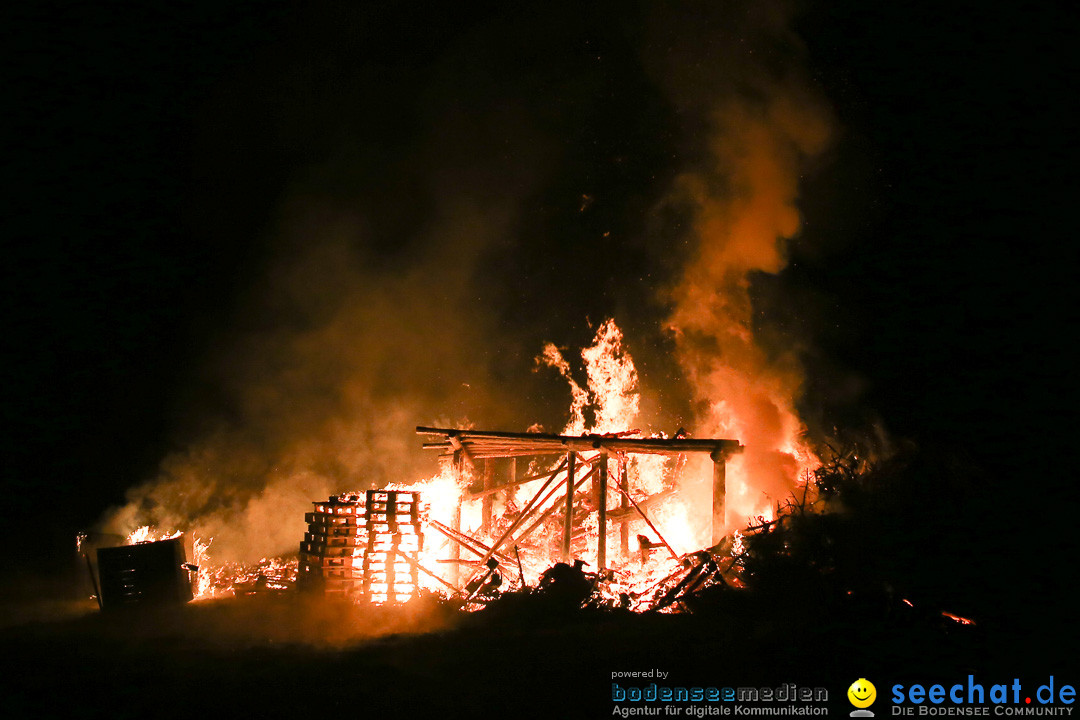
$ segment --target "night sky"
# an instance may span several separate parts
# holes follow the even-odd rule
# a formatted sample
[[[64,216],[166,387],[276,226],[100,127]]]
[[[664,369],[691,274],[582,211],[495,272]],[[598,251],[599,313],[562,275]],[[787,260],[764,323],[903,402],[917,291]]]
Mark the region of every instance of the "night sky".
[[[30,533],[52,558],[131,486],[153,477],[163,457],[234,409],[230,356],[260,352],[242,339],[307,324],[337,279],[301,285],[299,302],[285,302],[273,280],[312,241],[334,235],[344,213],[371,288],[448,249],[471,259],[451,269],[456,295],[416,286],[414,315],[437,327],[446,305],[465,299],[486,309],[479,328],[500,338],[472,357],[499,394],[515,390],[514,410],[489,415],[510,424],[532,411],[550,423],[567,401],[532,373],[532,359],[545,341],[580,348],[605,316],[622,323],[646,379],[678,373],[658,328],[666,314],[662,290],[687,256],[666,216],[656,212],[674,176],[699,153],[702,140],[649,66],[666,52],[649,28],[666,14],[644,3],[545,3],[543,9],[515,9],[516,4],[175,3],[164,10],[133,2],[89,7],[41,3],[14,20],[16,60],[6,75],[2,453],[6,537],[24,546]],[[1064,108],[1074,77],[1063,62],[1076,22],[1064,9],[954,2],[890,4],[806,2],[788,23],[804,47],[758,47],[764,66],[795,63],[830,111],[835,131],[827,150],[803,168],[799,202],[804,228],[788,246],[789,267],[753,283],[765,333],[798,344],[807,376],[801,410],[813,427],[862,431],[879,421],[891,435],[962,462],[980,481],[957,513],[977,520],[967,558],[982,558],[987,575],[1024,560],[1034,588],[1051,593],[1057,559],[1077,546],[1058,514],[1072,488],[1076,384],[1073,364],[1075,243],[1069,210],[1076,187]],[[440,216],[467,201],[482,209],[515,208],[503,232],[432,239]],[[436,333],[426,360],[465,356],[449,331]],[[702,4],[697,34],[732,33]],[[445,420],[470,415],[468,397],[450,393]],[[1034,560],[1006,538],[1020,533],[1042,550]],[[668,416],[685,416],[685,400],[673,396]],[[37,554],[19,552],[4,559],[38,563]],[[37,501],[50,501],[44,522]],[[365,343],[390,342],[376,332]]]

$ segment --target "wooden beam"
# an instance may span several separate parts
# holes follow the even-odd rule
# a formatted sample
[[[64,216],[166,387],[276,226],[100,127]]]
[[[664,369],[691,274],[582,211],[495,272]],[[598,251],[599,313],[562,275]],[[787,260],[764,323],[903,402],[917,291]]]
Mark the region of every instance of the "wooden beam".
[[[527,537],[538,527],[542,524],[544,520],[560,507],[560,503],[554,503],[536,519],[536,521],[524,531],[515,539],[515,543],[519,544]],[[576,482],[574,489],[575,492],[581,488],[585,482],[592,478],[597,471],[596,466]],[[561,487],[561,483],[552,488],[547,495],[538,505],[538,507],[543,507],[553,494]]]
[[[680,556],[677,554],[659,531],[653,524],[638,504],[627,492],[625,495],[629,500],[631,504],[646,523],[653,531],[664,545],[669,551],[674,559],[679,560]]]
[[[567,456],[567,473],[565,509],[562,549],[562,561],[566,563],[570,562],[573,519],[574,475],[575,473],[576,453],[570,452]]]
[[[627,460],[625,454],[621,453],[618,456],[618,481],[621,494],[620,501],[620,511],[629,512],[630,505],[628,500],[629,488],[627,469]],[[620,527],[620,546],[623,559],[628,558],[629,552],[629,525],[623,522]]]
[[[507,474],[508,480],[504,485],[508,487],[514,487],[517,483],[517,458],[509,458],[509,465]],[[508,502],[515,497],[514,493],[508,492],[504,499]]]
[[[422,565],[415,559],[400,550],[395,550],[396,553],[416,568],[438,581],[457,594],[461,594],[461,590],[435,573],[429,570]]]
[[[482,500],[481,527],[481,532],[486,534],[490,528],[494,497],[493,494],[486,493]],[[493,474],[494,468],[492,459],[485,459],[483,462],[483,489],[486,490],[492,489],[493,483]]]
[[[465,487],[462,470],[462,460],[461,451],[455,451],[453,458],[453,465],[454,479],[458,488]],[[460,532],[461,528],[462,506],[462,499],[459,493],[457,498],[452,517],[452,529],[456,532]],[[450,575],[450,582],[456,586],[460,583],[460,566],[455,563],[452,567]],[[456,543],[451,543],[451,559],[456,560],[461,559],[460,546]]]
[[[525,507],[517,518],[493,544],[491,549],[481,558],[481,564],[485,563],[499,548],[506,540],[532,512],[535,508],[537,501],[540,497],[548,488],[555,478],[553,474],[541,487]]]
[[[675,454],[683,452],[712,452],[721,451],[727,454],[741,452],[742,447],[737,440],[723,439],[654,438],[631,438],[602,435],[567,436],[538,433],[520,433],[453,429],[418,426],[416,432],[423,435],[445,436],[447,443],[426,443],[425,447],[447,450],[455,449],[454,440],[467,448],[475,459],[485,454],[485,445],[508,456],[538,454],[560,454],[572,450],[580,452],[604,448],[610,451],[662,454]]]
[[[479,492],[470,493],[469,498],[475,500],[486,496],[486,495],[540,479],[548,478],[562,471],[565,466],[565,458],[554,470],[522,478],[500,485],[493,487],[488,490],[483,490]]]
[[[524,576],[523,569],[517,544],[515,544],[513,548],[519,571],[519,576],[522,588],[526,587],[526,584]]]
[[[625,509],[620,508],[609,511],[608,516],[609,522],[624,524],[637,517],[636,512],[627,500]],[[674,489],[665,489],[638,502],[638,505],[641,509],[645,509],[675,495],[677,491]],[[623,489],[620,484],[619,490],[621,494]],[[621,499],[625,500],[625,496]]]
[[[598,465],[598,475],[594,485],[597,495],[598,517],[597,564],[599,572],[603,572],[606,568],[607,514],[606,510],[607,502],[608,466],[608,454],[606,450],[601,450]]]
[[[724,538],[727,526],[726,509],[726,463],[727,455],[720,450],[711,454],[713,462],[712,502],[711,525],[711,537],[713,546],[719,544]]]
[[[451,436],[449,439],[450,444],[453,448],[455,453],[459,458],[459,461],[464,460],[470,467],[474,467],[474,462],[469,450],[468,450],[456,436]]]
[[[482,556],[492,548],[482,542],[462,532],[453,530],[437,520],[431,519],[429,525],[462,547],[478,556]],[[457,564],[475,564],[477,561],[450,558],[447,562]],[[510,558],[497,552],[493,554],[504,562],[509,562]]]

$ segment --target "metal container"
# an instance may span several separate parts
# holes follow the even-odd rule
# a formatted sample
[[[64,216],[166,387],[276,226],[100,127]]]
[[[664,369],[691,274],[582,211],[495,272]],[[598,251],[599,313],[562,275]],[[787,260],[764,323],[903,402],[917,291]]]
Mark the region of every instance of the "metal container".
[[[183,535],[175,538],[153,542],[97,549],[97,559],[103,610],[111,610],[131,606],[181,604],[189,601],[193,598],[190,574],[186,564]]]

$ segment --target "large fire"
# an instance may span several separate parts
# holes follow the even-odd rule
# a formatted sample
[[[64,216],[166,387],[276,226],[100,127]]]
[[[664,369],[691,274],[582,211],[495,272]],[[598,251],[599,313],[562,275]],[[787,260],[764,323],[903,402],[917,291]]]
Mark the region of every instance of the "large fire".
[[[504,489],[475,495],[486,465],[443,462],[437,474],[425,479],[389,485],[382,489],[418,492],[423,501],[419,516],[425,534],[421,549],[397,560],[420,569],[419,588],[444,597],[458,595],[470,601],[465,607],[480,607],[474,591],[479,580],[497,573],[484,565],[491,556],[497,560],[500,590],[536,586],[547,569],[566,558],[566,527],[574,526],[569,541],[570,558],[584,561],[586,570],[598,572],[601,598],[632,609],[649,605],[659,585],[690,566],[687,555],[713,545],[712,522],[702,490],[709,465],[687,454],[651,454],[578,451],[572,521],[566,524],[567,455],[525,457],[528,467],[511,465],[514,482]],[[552,368],[567,380],[571,393],[569,418],[560,435],[621,438],[666,438],[665,433],[641,427],[639,377],[617,323],[609,319],[598,327],[593,344],[580,352],[587,381],[584,387],[575,380],[571,365],[556,346],[548,344],[537,358],[538,369]],[[297,579],[296,558],[265,558],[254,564],[212,562],[212,540],[193,535],[196,599],[293,589]],[[783,499],[761,493],[768,484],[755,483],[753,463],[735,462],[726,482],[732,510],[722,530],[730,539],[712,550],[737,557],[741,546],[740,527],[771,518],[774,503]],[[809,475],[819,462],[800,439],[800,427],[788,422],[782,444],[796,461],[790,468],[792,486]],[[604,568],[599,557],[599,524],[594,483],[604,474],[608,478],[605,508],[610,517],[606,526]],[[129,543],[147,542],[178,535],[144,526],[129,535]],[[393,599],[380,589],[378,600]],[[735,573],[735,563],[728,562],[727,572]]]

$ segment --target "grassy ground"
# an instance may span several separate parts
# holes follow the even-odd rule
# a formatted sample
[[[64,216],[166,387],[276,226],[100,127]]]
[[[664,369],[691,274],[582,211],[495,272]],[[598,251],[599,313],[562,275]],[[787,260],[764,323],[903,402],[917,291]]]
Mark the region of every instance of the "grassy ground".
[[[695,615],[637,615],[602,611],[563,613],[525,603],[509,603],[482,613],[463,615],[433,603],[403,610],[358,607],[290,595],[225,599],[139,613],[101,613],[84,603],[57,604],[10,621],[0,634],[8,664],[4,677],[4,702],[35,717],[171,718],[214,717],[610,717],[612,672],[664,670],[671,686],[776,686],[788,682],[829,689],[831,715],[848,714],[843,692],[858,677],[871,678],[884,696],[890,682],[965,679],[968,672],[993,680],[1053,669],[1055,659],[1016,661],[1030,644],[1002,628],[966,628],[916,617],[868,618],[857,613],[821,619],[741,601]],[[653,679],[620,681],[647,685]]]

